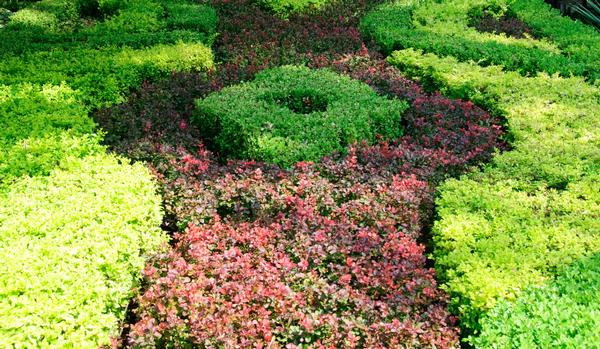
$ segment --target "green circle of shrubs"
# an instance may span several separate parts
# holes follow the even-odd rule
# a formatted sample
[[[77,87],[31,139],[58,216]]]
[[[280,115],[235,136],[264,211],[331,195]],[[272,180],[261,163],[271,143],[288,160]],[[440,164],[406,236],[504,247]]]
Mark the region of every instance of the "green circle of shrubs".
[[[254,81],[226,88],[203,99],[197,100],[193,121],[200,129],[203,137],[210,145],[227,157],[265,161],[287,167],[299,161],[317,161],[322,157],[337,151],[343,152],[350,143],[363,141],[374,142],[380,134],[384,139],[393,139],[402,135],[401,116],[408,106],[406,102],[380,96],[366,84],[326,69],[314,70],[305,67],[285,66],[263,71],[257,75]]]

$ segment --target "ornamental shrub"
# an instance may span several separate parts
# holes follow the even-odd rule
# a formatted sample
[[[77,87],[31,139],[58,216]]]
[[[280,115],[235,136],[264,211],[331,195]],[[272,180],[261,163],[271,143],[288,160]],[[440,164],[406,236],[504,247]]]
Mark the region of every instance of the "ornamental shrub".
[[[438,203],[439,220],[434,228],[435,260],[444,281],[444,287],[454,296],[453,301],[465,327],[473,331],[480,328],[478,318],[502,299],[513,300],[529,285],[541,284],[562,270],[563,266],[600,250],[599,222],[600,198],[594,184],[597,180],[600,160],[597,141],[600,136],[593,126],[598,118],[600,91],[579,78],[563,78],[545,75],[526,78],[514,72],[504,72],[497,66],[483,68],[471,63],[460,63],[454,58],[442,58],[412,50],[394,52],[390,61],[412,76],[419,77],[455,97],[469,98],[506,115],[514,139],[512,151],[496,156],[491,165],[460,180],[451,180],[442,186]]]
[[[156,45],[146,49],[134,50],[127,48],[112,48],[94,49],[80,48],[43,51],[25,55],[5,57],[4,63],[0,68],[1,82],[7,84],[35,83],[40,84],[59,84],[66,81],[70,87],[78,91],[77,99],[90,109],[123,101],[129,89],[139,85],[145,79],[156,79],[167,76],[174,70],[188,71],[193,70],[207,70],[213,67],[211,50],[201,43],[186,43],[180,42],[172,45]]]
[[[558,73],[566,77],[572,75],[583,76],[594,82],[600,75],[596,62],[600,49],[600,39],[593,28],[563,17],[542,0],[523,0],[511,1],[499,0],[492,2],[478,0],[460,1],[431,1],[398,0],[391,3],[387,3],[365,16],[361,24],[361,30],[368,37],[376,41],[387,54],[397,49],[411,48],[420,49],[443,56],[452,56],[463,62],[473,61],[483,66],[500,65],[506,70],[516,71],[526,76],[544,72],[551,74]],[[500,34],[481,32],[469,26],[473,17],[481,16],[485,10],[491,8],[495,9],[495,15],[509,15],[517,17],[530,27],[535,37],[516,38]]]
[[[183,1],[172,1],[164,4],[168,16],[167,21],[168,28],[171,30],[183,29],[197,31],[209,34],[214,33],[218,22],[218,18],[215,9],[210,6],[201,4],[191,3]]]
[[[46,177],[23,177],[0,191],[0,256],[3,262],[0,268],[0,346],[7,348],[32,348],[65,347],[92,348],[107,343],[122,319],[146,255],[155,251],[165,238],[158,228],[160,221],[160,203],[148,171],[139,164],[132,166],[122,164],[127,160],[101,154],[80,158],[67,158]]]
[[[208,225],[191,225],[185,232],[176,236],[177,244],[172,252],[159,256],[145,269],[144,276],[148,287],[138,300],[137,321],[131,328],[128,344],[134,347],[194,346],[351,347],[455,347],[458,334],[448,326],[453,322],[443,307],[443,297],[436,289],[432,270],[426,268],[423,248],[413,240],[419,234],[420,224],[418,211],[430,191],[427,184],[412,178],[395,177],[378,185],[342,182],[335,183],[322,178],[308,165],[299,165],[290,176],[283,173],[263,172],[249,163],[230,168],[229,173],[205,182],[204,194],[196,197],[204,202]],[[216,212],[221,216],[211,217]]]
[[[295,13],[306,12],[310,10],[316,10],[332,1],[330,0],[256,0],[259,4],[269,9],[278,15],[285,18]]]
[[[141,164],[129,165],[130,160],[106,155],[106,149],[99,144],[103,135],[93,134],[95,124],[87,115],[92,109],[121,101],[130,88],[136,87],[145,79],[156,79],[169,75],[174,68],[188,71],[213,68],[211,50],[200,42],[208,39],[207,34],[184,32],[148,32],[152,27],[144,27],[145,31],[120,36],[128,27],[106,29],[106,22],[84,29],[80,17],[72,16],[71,7],[77,3],[70,1],[43,0],[32,5],[32,9],[56,17],[50,31],[7,26],[0,30],[2,63],[0,70],[0,178],[0,255],[5,262],[0,269],[0,348],[36,348],[59,347],[92,348],[107,344],[120,327],[146,256],[155,253],[166,239],[159,227],[161,220],[160,203],[152,177]],[[166,28],[165,18],[160,17],[159,28]]]
[[[7,27],[8,30],[35,30],[44,31],[42,30],[52,31],[56,30],[58,26],[58,20],[54,14],[44,12],[34,9],[24,9],[17,12],[10,17]]]
[[[540,287],[532,287],[524,291],[514,303],[502,301],[487,314],[482,320],[483,331],[480,336],[474,339],[472,344],[477,348],[545,348],[556,347],[579,348],[592,348],[600,342],[600,334],[597,329],[600,328],[600,291],[600,254],[576,262],[557,277],[557,280]]]
[[[258,74],[254,81],[225,89],[198,101],[193,120],[206,141],[228,157],[259,160],[287,166],[302,160],[315,161],[335,151],[342,151],[351,143],[364,140],[374,142],[378,134],[387,139],[393,139],[402,135],[401,116],[408,104],[399,100],[380,97],[365,84],[326,70],[313,70],[303,67],[286,66],[265,71]]]
[[[287,20],[279,18],[255,6],[253,0],[219,0],[214,3],[219,15],[219,35],[214,46],[215,56],[229,66],[237,66],[240,70],[252,73],[245,80],[251,79],[255,73],[264,69],[284,65],[306,65],[320,58],[332,61],[346,54],[355,54],[365,47],[357,26],[360,16],[364,13],[367,3],[363,1],[352,1],[342,6],[327,7],[315,14],[294,16]]]
[[[164,8],[157,3],[149,0],[145,1],[137,0],[132,5],[119,10],[117,14],[111,17],[102,23],[98,24],[102,30],[117,32],[131,33],[140,32],[155,32],[165,28],[166,22],[160,18],[164,16]]]
[[[23,84],[10,86],[0,85],[0,124],[4,127],[0,128],[0,145],[4,147],[26,138],[33,137],[39,137],[49,134],[54,134],[67,130],[71,130],[78,134],[83,134],[92,132],[95,126],[92,120],[88,117],[85,109],[76,99],[78,94],[64,84],[60,86]]]

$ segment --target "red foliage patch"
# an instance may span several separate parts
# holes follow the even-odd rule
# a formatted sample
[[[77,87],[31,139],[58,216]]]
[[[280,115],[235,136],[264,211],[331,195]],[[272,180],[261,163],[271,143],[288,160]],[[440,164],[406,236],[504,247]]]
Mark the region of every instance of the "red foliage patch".
[[[457,343],[457,330],[452,327],[453,319],[445,308],[445,298],[436,287],[433,270],[426,268],[423,247],[414,241],[421,228],[420,213],[425,201],[430,202],[431,192],[429,185],[413,177],[403,178],[395,176],[386,181],[362,184],[342,181],[332,182],[320,176],[311,165],[301,164],[291,174],[275,180],[258,169],[240,167],[229,175],[205,182],[203,197],[210,197],[207,214],[221,211],[222,219],[217,216],[206,225],[192,225],[176,237],[177,243],[173,251],[155,259],[145,272],[146,282],[150,286],[139,299],[140,321],[132,327],[131,343],[161,347],[167,343],[177,346],[196,345],[207,347],[298,347],[302,345],[326,348],[353,347],[451,347]]]

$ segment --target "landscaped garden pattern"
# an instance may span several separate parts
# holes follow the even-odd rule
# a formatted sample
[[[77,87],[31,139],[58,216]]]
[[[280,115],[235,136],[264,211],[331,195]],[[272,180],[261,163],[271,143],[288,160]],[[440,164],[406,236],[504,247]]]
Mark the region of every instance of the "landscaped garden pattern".
[[[439,288],[425,255],[425,245],[432,248],[429,233],[436,185],[489,159],[496,149],[509,149],[499,138],[503,116],[508,118],[517,148],[497,159],[520,153],[519,119],[507,112],[497,95],[462,93],[494,112],[494,117],[474,104],[428,92],[383,60],[358,33],[359,22],[373,4],[355,0],[305,9],[306,15],[289,6],[282,12],[265,3],[217,0],[211,4],[219,18],[214,50],[217,70],[164,74],[171,70],[205,70],[212,67],[210,52],[197,43],[210,43],[216,18],[209,7],[179,2],[167,3],[103,1],[79,2],[75,12],[96,18],[89,27],[78,27],[79,20],[65,20],[61,12],[42,20],[45,30],[27,29],[27,12],[9,27],[13,42],[19,43],[19,34],[34,40],[11,47],[12,73],[7,91],[20,96],[28,75],[35,83],[19,101],[11,97],[5,107],[18,117],[32,113],[19,112],[24,100],[61,108],[39,113],[51,122],[34,122],[31,139],[9,137],[14,152],[3,161],[3,182],[18,183],[6,197],[1,218],[9,217],[10,237],[24,224],[35,237],[53,241],[64,232],[74,231],[75,241],[51,245],[64,254],[71,245],[70,259],[36,266],[46,272],[55,265],[82,269],[108,286],[102,290],[118,295],[109,301],[93,298],[108,311],[77,314],[80,305],[57,310],[48,321],[32,321],[29,332],[21,332],[19,324],[11,328],[7,343],[59,346],[93,347],[106,343],[118,320],[124,318],[125,305],[141,263],[140,249],[148,256],[163,238],[156,230],[158,211],[151,181],[140,165],[125,165],[131,160],[145,161],[158,182],[164,213],[162,228],[171,234],[171,246],[152,257],[144,269],[140,292],[130,306],[121,336],[114,336],[113,346],[134,347],[415,347],[457,348],[459,340],[457,323],[448,310],[449,297]],[[213,136],[219,125],[192,118],[229,91],[256,84],[265,76],[284,76],[287,69],[319,78],[340,75],[339,80],[366,92],[374,97],[409,102],[393,115],[401,124],[388,130],[388,141],[349,137],[331,154],[314,164],[287,159],[275,164],[227,159],[231,152],[216,147]],[[593,303],[585,278],[597,276],[594,257],[564,269],[565,255],[557,253],[555,262],[537,282],[559,270],[566,275],[552,285],[528,289],[523,303],[503,301],[479,323],[480,308],[457,307],[470,303],[446,282],[465,327],[488,325],[473,343],[485,347],[488,340],[526,329],[520,319],[561,331],[527,306],[526,296],[548,306],[557,298],[565,317],[585,321],[577,341],[593,337],[584,330],[593,327]],[[579,204],[598,203],[592,177],[567,196],[553,206],[547,204],[538,210],[549,221],[568,208],[575,226],[585,220],[593,230],[598,221]],[[538,188],[548,178],[555,179],[553,190],[571,188],[562,172],[531,156],[514,160],[537,161],[517,179],[518,189],[553,204]],[[282,90],[283,95],[261,96],[265,104],[275,104],[299,117],[321,112],[331,104],[320,94]],[[440,236],[446,221],[457,217],[444,211],[453,183],[470,183],[456,198],[466,201],[495,178],[486,171],[443,185],[442,208],[435,241],[445,246]],[[406,60],[394,59],[393,63],[422,79],[427,91],[436,85],[454,96],[463,90],[451,88],[436,75],[418,74],[422,55],[403,50]],[[10,298],[64,293],[67,304],[74,292],[53,287],[75,279],[70,272],[64,278],[53,277],[49,287],[34,288],[37,294],[12,288]],[[74,61],[64,72],[52,52],[77,52],[81,45],[82,68]],[[563,90],[583,86],[592,96],[596,89],[577,78],[545,77],[543,81],[564,81]],[[589,146],[587,162],[569,166],[569,181],[592,167],[595,154]],[[42,229],[21,212],[65,217]],[[43,59],[53,62],[49,81],[60,86],[38,86],[48,82],[35,74]],[[586,60],[572,59],[579,62],[561,73],[578,72],[592,80],[594,72]],[[86,53],[102,58],[101,52],[113,52],[106,68],[92,59],[82,60]],[[86,113],[97,107],[93,116],[107,134],[95,135]],[[570,256],[573,261],[585,254],[596,240],[588,239]],[[452,269],[441,261],[445,253],[437,246],[435,255],[447,281]],[[522,344],[541,343],[542,332],[533,332]],[[595,134],[581,132],[571,151],[585,142]],[[539,217],[526,207],[518,219],[533,221]],[[106,314],[102,330],[90,330],[86,316],[95,324]],[[593,103],[569,105],[584,116]],[[129,159],[106,155],[99,141]],[[515,174],[528,163],[511,172],[496,161],[497,174]],[[94,255],[85,254],[87,243],[101,245]],[[497,7],[481,7],[473,13],[498,13]],[[265,123],[259,131],[267,135],[276,125]],[[566,32],[583,29],[563,20]],[[124,104],[112,106],[140,84]],[[501,204],[503,192],[486,193]],[[24,186],[40,190],[24,198]],[[108,249],[116,235],[128,238]],[[514,72],[515,84],[530,80]],[[60,111],[73,111],[67,121],[63,123]],[[40,2],[29,9],[50,12]],[[113,26],[124,28],[125,35],[114,35]],[[34,305],[26,308],[30,315],[41,313]],[[23,57],[30,69],[15,65]],[[498,216],[510,223],[511,211]],[[518,103],[547,103],[526,98]],[[572,119],[560,135],[569,135]],[[32,237],[26,237],[21,246],[31,246]],[[98,200],[88,209],[80,202]],[[490,209],[483,217],[504,213]],[[200,21],[192,10],[207,14]],[[569,158],[562,147],[554,153]],[[544,71],[537,62],[531,72]],[[539,140],[555,141],[545,133]],[[586,275],[569,282],[580,271]],[[96,288],[76,300],[100,291]],[[112,236],[105,228],[119,229]],[[492,73],[506,74],[492,66]],[[102,190],[94,183],[101,177]],[[543,340],[555,341],[552,333]],[[71,36],[73,41],[56,44]],[[362,28],[371,28],[366,18]],[[58,49],[45,53],[55,43]],[[541,168],[545,177],[535,177]],[[490,227],[485,236],[495,236]]]
[[[200,39],[208,43],[214,32],[217,16],[209,7],[176,1],[163,6],[151,1],[112,2],[111,14],[99,12],[94,20],[81,21],[82,9],[70,1],[43,0],[13,14],[1,32],[0,99],[0,147],[0,251],[2,262],[0,284],[0,346],[8,348],[34,348],[59,347],[90,348],[109,343],[110,336],[116,336],[146,257],[158,251],[167,239],[159,227],[162,216],[155,183],[149,171],[141,164],[131,165],[128,159],[106,154],[102,138],[88,114],[93,108],[123,102],[130,89],[138,87],[144,79],[165,77],[174,69],[185,70],[206,69],[212,66],[211,50]],[[190,22],[169,11],[179,6],[190,6],[211,20],[194,19]],[[196,25],[192,31],[178,30],[194,22],[213,23],[204,32]]]
[[[593,69],[566,71],[582,77],[563,77],[546,74],[560,71],[547,64],[551,61],[536,59],[536,68],[525,72],[513,57],[538,57],[536,48],[525,49],[529,39],[511,39],[513,52],[523,52],[518,56],[500,56],[501,50],[473,53],[480,45],[455,46],[468,49],[468,55],[444,45],[434,45],[420,22],[421,18],[456,12],[459,19],[481,6],[479,1],[414,2],[398,1],[383,6],[365,18],[364,27],[391,49],[387,42],[403,42],[406,32],[419,50],[407,49],[393,52],[389,61],[412,77],[418,78],[432,88],[439,88],[447,95],[469,99],[507,118],[514,149],[495,157],[490,165],[459,180],[449,180],[441,187],[438,208],[439,219],[434,229],[435,260],[445,289],[449,291],[464,327],[476,335],[471,340],[478,347],[596,347],[600,342],[597,332],[597,257],[600,247],[600,195],[598,191],[600,154],[599,148],[600,90],[594,85],[595,74]],[[553,45],[568,64],[559,67],[574,67],[586,62],[578,52],[593,52],[600,49],[600,38],[586,35],[589,30],[582,25],[560,17],[556,11],[539,1],[517,1],[509,3],[496,2],[499,7],[523,20],[537,38],[544,38],[545,45]],[[496,47],[508,39],[504,34],[475,34]],[[466,36],[455,36],[456,41],[474,37],[474,31],[465,28]],[[379,25],[376,18],[388,18]],[[523,76],[537,71],[541,74]],[[501,66],[487,66],[490,62]],[[455,18],[447,15],[438,18]]]
[[[430,219],[434,185],[450,174],[456,174],[491,156],[501,132],[499,121],[469,102],[448,99],[436,94],[428,94],[381,59],[369,56],[358,34],[357,24],[365,5],[358,3],[327,9],[322,13],[281,20],[248,1],[213,3],[219,14],[220,35],[214,50],[223,62],[216,71],[205,76],[179,73],[160,83],[144,85],[126,104],[98,111],[95,118],[108,132],[107,138],[112,148],[134,159],[149,161],[161,184],[166,216],[163,228],[174,232],[174,251],[157,257],[148,265],[137,307],[132,313],[133,326],[124,333],[122,345],[136,347],[174,345],[240,346],[391,347],[402,345],[410,347],[455,347],[458,343],[457,330],[425,260],[419,240],[426,240],[421,231]],[[198,104],[206,102],[214,92],[243,81],[254,81],[256,73],[268,67],[303,63],[315,68],[326,68],[364,82],[383,97],[408,101],[410,106],[400,117],[403,136],[386,143],[359,145],[322,161],[319,165],[304,164],[285,170],[272,165],[239,161],[226,163],[197,143],[209,141],[200,135],[210,133],[213,123],[190,122]],[[270,77],[281,69],[260,73]],[[263,236],[254,242],[251,236]]]
[[[351,144],[362,141],[374,142],[378,136],[387,140],[399,138],[402,133],[401,114],[409,107],[402,101],[379,96],[366,84],[324,69],[314,70],[305,67],[286,66],[263,71],[251,82],[230,87],[197,101],[193,121],[200,131],[204,141],[214,145],[222,155],[233,158],[258,160],[288,167],[300,161],[317,161],[324,156],[337,152],[343,152]]]

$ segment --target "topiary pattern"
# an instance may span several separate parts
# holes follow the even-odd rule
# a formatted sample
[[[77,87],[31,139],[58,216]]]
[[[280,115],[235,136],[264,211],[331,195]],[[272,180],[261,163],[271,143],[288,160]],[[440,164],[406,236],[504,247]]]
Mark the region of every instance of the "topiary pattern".
[[[227,88],[198,101],[193,120],[208,143],[228,157],[259,160],[287,166],[299,161],[315,161],[334,152],[343,152],[348,145],[363,140],[374,142],[379,134],[386,139],[397,139],[402,133],[401,116],[408,106],[404,101],[378,96],[368,85],[324,69],[317,70],[296,66],[286,66],[260,72],[254,81]]]

